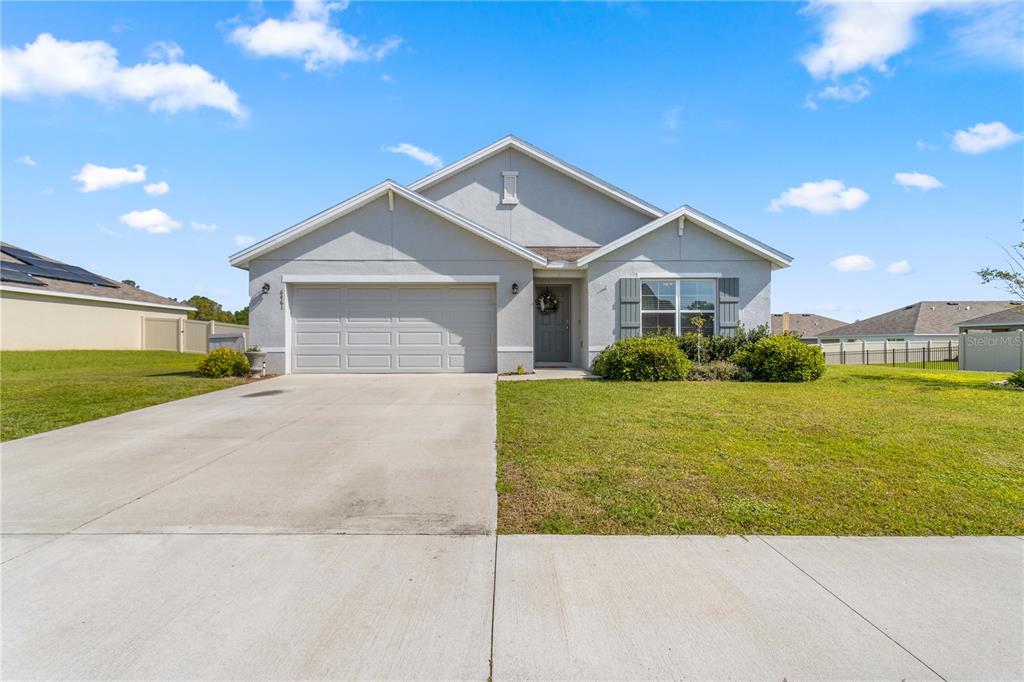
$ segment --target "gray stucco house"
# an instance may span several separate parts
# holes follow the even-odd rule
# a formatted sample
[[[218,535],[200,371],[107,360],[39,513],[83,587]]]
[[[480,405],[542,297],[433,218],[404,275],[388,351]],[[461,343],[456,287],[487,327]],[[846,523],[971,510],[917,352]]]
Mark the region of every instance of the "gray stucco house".
[[[748,327],[770,323],[770,287],[773,270],[790,266],[791,257],[686,205],[667,212],[510,135],[407,186],[388,180],[230,256],[230,265],[249,270],[251,339],[268,353],[269,372],[506,372],[543,365],[589,367],[596,354],[617,338],[665,330],[685,332],[698,311],[709,321],[704,331],[730,335],[740,322]]]

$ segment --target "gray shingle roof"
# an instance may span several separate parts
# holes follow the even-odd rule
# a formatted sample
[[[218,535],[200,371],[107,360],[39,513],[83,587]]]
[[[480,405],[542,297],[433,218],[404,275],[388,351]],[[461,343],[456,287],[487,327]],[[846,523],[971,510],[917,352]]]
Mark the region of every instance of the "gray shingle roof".
[[[812,338],[847,324],[845,321],[838,320],[815,314],[799,313],[789,313],[789,331],[794,332],[801,338]],[[783,314],[771,314],[771,334],[776,335],[783,333]]]
[[[46,286],[31,285],[14,282],[4,282],[4,287],[22,290],[27,292],[44,294],[50,292],[85,295],[142,304],[146,303],[175,306],[192,309],[185,303],[138,288],[130,287],[107,277],[99,276],[117,286],[110,287],[60,280],[33,274],[33,278]],[[22,262],[8,254],[0,252],[0,261],[9,262]],[[32,255],[49,262],[66,264],[43,255],[28,251]],[[15,246],[4,242],[0,242],[5,246]]]
[[[827,335],[850,337],[882,335],[947,334],[959,334],[958,323],[1005,309],[1011,301],[921,301],[901,308],[830,330]]]
[[[960,327],[1011,327],[1024,325],[1024,305],[1014,305],[995,312],[965,321],[960,323]]]

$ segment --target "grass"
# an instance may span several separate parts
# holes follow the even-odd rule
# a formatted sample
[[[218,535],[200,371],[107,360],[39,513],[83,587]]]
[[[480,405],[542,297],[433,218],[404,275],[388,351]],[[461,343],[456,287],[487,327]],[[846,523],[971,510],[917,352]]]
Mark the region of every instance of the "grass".
[[[206,379],[195,374],[194,367],[200,356],[162,351],[2,351],[0,355],[0,440],[5,441],[169,401],[206,393],[242,383],[244,379]]]
[[[499,529],[500,533],[683,534],[933,535],[1024,533],[1024,392],[995,388],[989,382],[1006,377],[998,374],[879,367],[829,366],[823,380],[808,384],[696,382],[650,384],[570,381],[498,382],[498,463]]]

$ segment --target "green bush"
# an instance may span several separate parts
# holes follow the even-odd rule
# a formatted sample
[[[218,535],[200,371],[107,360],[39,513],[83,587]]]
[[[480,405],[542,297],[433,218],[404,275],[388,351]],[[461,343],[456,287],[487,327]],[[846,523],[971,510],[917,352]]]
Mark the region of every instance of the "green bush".
[[[819,347],[805,344],[790,335],[765,337],[734,355],[733,361],[750,372],[754,379],[762,381],[781,382],[797,382],[818,380],[823,374],[825,367],[824,355]]]
[[[219,348],[212,351],[207,355],[202,357],[197,364],[197,370],[199,374],[206,377],[217,378],[232,376],[243,377],[249,375],[249,362],[244,354],[230,348]]]
[[[1017,371],[1010,375],[1007,379],[1008,384],[1015,387],[1019,388],[1024,389],[1024,369]]]
[[[673,336],[649,336],[620,339],[599,354],[594,363],[594,373],[606,379],[634,381],[675,381],[684,380],[693,364],[679,348],[677,338]]]
[[[749,331],[745,330],[742,326],[738,327],[733,336],[710,336],[706,335],[699,339],[700,345],[699,361],[703,363],[708,362],[728,361],[739,351],[770,335],[768,329],[764,324]],[[688,358],[698,361],[698,335],[694,332],[689,332],[679,337],[679,345]]]
[[[746,381],[751,379],[750,372],[736,364],[728,361],[716,361],[692,366],[687,376],[687,380],[692,381]]]

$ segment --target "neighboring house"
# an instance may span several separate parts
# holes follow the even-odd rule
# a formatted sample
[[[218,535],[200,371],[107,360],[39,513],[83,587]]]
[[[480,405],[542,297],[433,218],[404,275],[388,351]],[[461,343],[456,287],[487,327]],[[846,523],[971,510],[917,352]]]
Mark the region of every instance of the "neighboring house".
[[[174,300],[97,275],[77,266],[70,265],[0,242],[0,347],[6,350],[92,349],[144,349],[145,319],[184,320],[192,308]],[[162,330],[169,326],[164,323],[155,325]]]
[[[790,265],[791,257],[686,205],[667,212],[510,135],[406,187],[390,179],[233,255],[229,263],[249,271],[251,340],[267,351],[269,372],[507,372],[543,364],[588,367],[597,353],[618,338],[665,331],[680,332],[693,328],[690,318],[699,313],[708,321],[704,331],[730,335],[741,321],[748,328],[769,323],[771,272]]]
[[[962,322],[958,326],[960,333],[997,332],[1003,332],[1024,330],[1024,303],[1016,302],[998,311]]]
[[[861,341],[956,341],[959,334],[959,324],[980,316],[1004,310],[1012,302],[1006,301],[923,301],[833,329],[818,336],[819,343],[831,343]]]
[[[827,333],[831,330],[849,324],[846,322],[814,314],[800,313],[782,313],[780,314],[772,314],[770,331],[772,335],[778,335],[789,333],[805,341],[814,342],[819,335]]]

